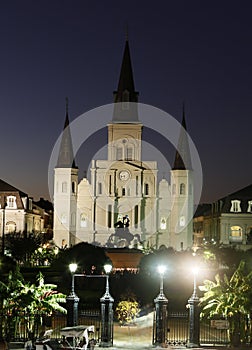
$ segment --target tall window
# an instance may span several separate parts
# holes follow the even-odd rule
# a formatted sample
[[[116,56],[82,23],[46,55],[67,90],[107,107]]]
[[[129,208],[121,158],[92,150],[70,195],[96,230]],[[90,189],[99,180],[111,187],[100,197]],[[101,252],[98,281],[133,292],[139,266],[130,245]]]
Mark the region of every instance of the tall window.
[[[144,193],[147,197],[149,194],[149,184],[147,183],[145,183],[145,188],[144,186],[145,189]]]
[[[136,176],[136,195],[138,195],[138,188],[139,184],[138,183],[138,176]]]
[[[102,184],[100,181],[98,184],[98,194],[101,195],[102,193]]]
[[[67,182],[62,182],[62,193],[67,193]]]
[[[126,190],[123,186],[122,191],[122,196],[125,196],[126,194]]]
[[[62,224],[66,224],[67,222],[67,216],[64,212],[61,216],[61,222]]]
[[[14,196],[7,196],[7,208],[9,208],[16,209],[17,207],[16,201],[16,197]]]
[[[161,218],[160,224],[160,228],[161,230],[165,230],[167,226],[166,224],[166,220],[163,216],[163,218]]]
[[[241,212],[241,207],[240,205],[241,201],[239,200],[232,200],[231,203],[231,207],[230,212]]]
[[[122,160],[123,158],[123,152],[122,147],[117,147],[116,150],[116,159],[118,160]]]
[[[127,160],[132,160],[133,156],[133,151],[132,147],[127,147],[126,152],[126,156]]]
[[[87,219],[85,214],[83,213],[82,212],[80,219],[80,227],[82,228],[86,228],[87,226]]]
[[[72,185],[72,193],[76,193],[76,184],[73,180]]]
[[[108,227],[111,228],[112,226],[112,205],[108,205],[108,213],[107,211],[108,217]]]
[[[231,227],[230,238],[229,236],[231,243],[232,241],[235,242],[242,242],[242,228],[239,226],[231,226]]]
[[[248,207],[247,212],[252,212],[252,200],[248,201]]]
[[[185,185],[186,184],[182,183],[180,185],[180,195],[185,195]]]
[[[138,216],[138,206],[137,204],[134,208],[134,225],[136,229],[138,226],[139,217]]]
[[[128,90],[124,90],[123,92],[123,96],[122,109],[124,110],[128,110],[129,108],[129,92]]]
[[[185,216],[181,216],[179,220],[179,223],[181,227],[184,227],[185,225]]]

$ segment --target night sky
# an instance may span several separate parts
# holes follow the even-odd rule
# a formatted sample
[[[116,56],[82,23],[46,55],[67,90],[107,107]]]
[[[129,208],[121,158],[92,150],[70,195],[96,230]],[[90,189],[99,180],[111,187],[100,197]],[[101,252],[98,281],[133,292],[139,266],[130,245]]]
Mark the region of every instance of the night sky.
[[[64,125],[65,111],[65,96],[69,97],[69,116],[71,121],[86,111],[113,102],[113,92],[117,88],[127,26],[136,88],[139,93],[139,101],[162,109],[181,122],[182,116],[182,103],[185,102],[187,129],[199,153],[203,170],[203,187],[202,202],[213,201],[251,183],[252,167],[250,147],[252,127],[252,1],[158,1],[139,1],[31,0],[11,0],[0,2],[0,108],[1,122],[0,151],[1,178],[36,199],[43,197],[49,199],[47,180],[48,164],[52,149]],[[81,176],[86,168],[85,149],[76,157]],[[171,156],[171,163],[174,158],[174,152]]]

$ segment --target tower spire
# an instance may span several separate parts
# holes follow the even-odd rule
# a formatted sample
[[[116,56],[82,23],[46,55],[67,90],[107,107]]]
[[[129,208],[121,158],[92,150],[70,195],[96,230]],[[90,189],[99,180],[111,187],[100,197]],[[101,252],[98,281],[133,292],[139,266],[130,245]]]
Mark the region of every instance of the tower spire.
[[[115,105],[114,113],[113,118],[113,122],[130,123],[138,122],[138,115],[136,105],[133,109],[133,106],[130,106],[130,102],[138,103],[138,92],[135,91],[134,79],[129,46],[128,35],[128,29],[126,29],[126,39],[121,68],[117,90],[114,93],[114,101],[117,106]]]
[[[190,152],[187,134],[186,120],[185,117],[185,104],[183,101],[182,112],[182,125],[178,142],[178,146],[175,155],[174,165],[172,169],[173,170],[191,170],[192,168],[191,161]]]
[[[74,157],[73,152],[73,148],[71,135],[69,123],[68,108],[68,99],[66,96],[66,106],[65,104],[66,113],[64,127],[62,134],[61,142],[60,147],[57,165],[56,167],[59,168],[77,168]]]

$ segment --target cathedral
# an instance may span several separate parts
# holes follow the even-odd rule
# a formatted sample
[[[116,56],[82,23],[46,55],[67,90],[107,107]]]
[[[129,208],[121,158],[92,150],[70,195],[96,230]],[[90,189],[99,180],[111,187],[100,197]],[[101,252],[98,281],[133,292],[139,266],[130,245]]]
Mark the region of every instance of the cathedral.
[[[78,170],[73,154],[72,140],[67,107],[64,129],[62,135],[57,164],[54,170],[54,243],[60,247],[69,247],[82,242],[113,248],[157,248],[161,246],[172,247],[176,250],[186,250],[192,246],[193,186],[193,173],[190,158],[186,129],[185,116],[183,111],[183,116],[180,135],[178,142],[180,146],[176,152],[173,166],[170,172],[170,184],[165,178],[158,182],[158,165],[156,160],[142,161],[142,131],[144,126],[139,119],[137,106],[138,102],[138,94],[135,87],[128,40],[126,40],[117,90],[114,93],[114,108],[111,121],[107,126],[107,145],[108,152],[106,160],[92,160],[90,170],[90,181],[86,176],[79,181]]]

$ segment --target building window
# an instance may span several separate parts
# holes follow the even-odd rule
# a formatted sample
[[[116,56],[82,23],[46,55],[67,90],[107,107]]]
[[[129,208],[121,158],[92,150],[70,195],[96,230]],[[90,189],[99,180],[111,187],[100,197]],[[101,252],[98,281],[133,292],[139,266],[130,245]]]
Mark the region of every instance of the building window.
[[[108,228],[111,228],[112,226],[112,205],[108,205]]]
[[[167,226],[166,221],[166,219],[165,218],[161,218],[160,224],[160,228],[161,230],[165,230]]]
[[[125,196],[126,194],[126,189],[124,188],[122,188],[122,196]]]
[[[16,201],[16,197],[14,196],[7,196],[7,208],[9,208],[16,209],[17,207]]]
[[[145,183],[144,192],[144,193],[147,197],[149,194],[149,184],[147,183]]]
[[[241,207],[240,205],[241,201],[239,200],[232,200],[231,203],[231,207],[230,212],[241,212]]]
[[[138,220],[139,222],[138,215],[138,206],[137,204],[134,208],[134,224],[135,228],[138,228]]]
[[[76,193],[76,184],[73,180],[72,185],[72,193]]]
[[[65,213],[61,215],[61,222],[62,224],[66,224],[67,222],[67,216]]]
[[[122,160],[123,156],[123,152],[122,147],[117,147],[116,150],[116,159],[118,160]]]
[[[126,152],[126,156],[127,160],[132,160],[133,156],[133,151],[132,147],[127,147]]]
[[[186,184],[182,183],[180,185],[180,195],[185,195],[185,191],[186,193],[185,189],[185,185]]]
[[[63,182],[62,185],[62,193],[67,193],[67,182]]]
[[[247,212],[252,212],[252,200],[248,201],[248,207]]]
[[[109,175],[109,195],[113,194],[112,193],[112,175]]]
[[[16,232],[16,223],[12,221],[10,221],[6,223],[5,230],[6,233],[12,233]]]
[[[80,227],[82,228],[86,228],[87,226],[87,219],[85,214],[83,213],[82,212],[80,219]]]
[[[179,222],[180,226],[183,227],[185,226],[185,216],[181,216]]]
[[[242,242],[242,228],[239,226],[231,226],[230,230],[231,228],[230,236],[229,238],[230,242]]]
[[[138,195],[138,188],[139,184],[138,183],[138,176],[136,176],[136,195]]]
[[[101,195],[102,193],[102,184],[100,181],[98,184],[98,194]]]

